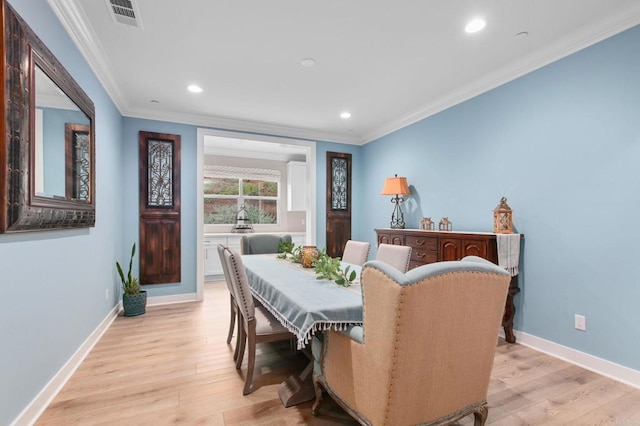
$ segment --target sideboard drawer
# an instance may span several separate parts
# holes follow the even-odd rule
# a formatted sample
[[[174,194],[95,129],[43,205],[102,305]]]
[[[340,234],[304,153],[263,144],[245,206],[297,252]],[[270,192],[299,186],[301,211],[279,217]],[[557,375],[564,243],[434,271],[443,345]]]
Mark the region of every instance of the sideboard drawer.
[[[411,256],[411,260],[427,264],[428,263],[432,263],[437,262],[437,251],[428,251],[421,249],[412,248]]]
[[[420,249],[437,251],[438,245],[437,238],[433,238],[418,236],[406,236],[405,245],[410,246],[415,249]]]

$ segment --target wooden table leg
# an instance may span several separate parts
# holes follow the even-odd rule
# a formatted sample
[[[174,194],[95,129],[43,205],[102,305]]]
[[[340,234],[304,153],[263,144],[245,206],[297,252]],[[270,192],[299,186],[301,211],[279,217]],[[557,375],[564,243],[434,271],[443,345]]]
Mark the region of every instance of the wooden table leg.
[[[312,359],[300,375],[293,375],[287,378],[279,387],[277,392],[280,399],[285,407],[289,407],[295,405],[315,399],[315,393],[312,379],[313,363]]]

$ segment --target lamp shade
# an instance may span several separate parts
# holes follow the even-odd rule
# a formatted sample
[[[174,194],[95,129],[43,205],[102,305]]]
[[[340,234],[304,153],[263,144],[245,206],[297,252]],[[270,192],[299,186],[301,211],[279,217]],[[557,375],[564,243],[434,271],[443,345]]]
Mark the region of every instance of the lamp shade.
[[[406,177],[398,177],[396,174],[395,177],[390,177],[385,180],[384,186],[381,192],[381,195],[406,195],[411,194],[407,182]]]

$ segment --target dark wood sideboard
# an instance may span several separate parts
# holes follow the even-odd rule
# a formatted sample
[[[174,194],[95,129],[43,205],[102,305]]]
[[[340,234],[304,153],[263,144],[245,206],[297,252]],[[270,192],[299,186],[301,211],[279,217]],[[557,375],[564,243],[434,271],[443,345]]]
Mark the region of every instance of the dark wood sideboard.
[[[410,269],[434,262],[443,261],[458,260],[469,255],[479,256],[497,264],[498,262],[496,234],[492,233],[472,232],[433,231],[410,229],[396,229],[386,228],[384,229],[375,229],[378,244],[389,244],[410,246],[412,250],[410,264]],[[511,280],[506,302],[502,325],[504,329],[506,341],[513,344],[516,340],[513,331],[513,322],[515,314],[514,296],[520,292],[518,284],[518,276],[514,276]]]

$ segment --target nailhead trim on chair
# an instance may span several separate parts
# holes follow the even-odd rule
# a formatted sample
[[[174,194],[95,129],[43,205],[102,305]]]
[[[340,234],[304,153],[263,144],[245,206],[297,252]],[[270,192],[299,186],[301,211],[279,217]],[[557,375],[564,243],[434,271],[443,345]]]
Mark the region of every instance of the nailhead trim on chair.
[[[326,358],[329,348],[329,339],[325,339],[320,358],[321,370],[321,375],[313,374],[314,385],[319,384],[326,389],[330,396],[361,424],[370,425],[370,421],[334,392],[332,388],[327,382],[324,375]],[[474,414],[476,424],[485,424],[488,414],[487,400],[483,400],[469,405],[455,412],[429,422],[423,425],[450,425],[470,414]],[[389,423],[390,408],[399,351],[396,344],[391,355],[390,380],[389,386],[390,390],[387,396],[383,424]],[[395,282],[401,289],[395,319],[395,337],[396,343],[400,337],[401,330],[399,326],[401,317],[408,288],[425,280],[421,280],[404,285]],[[454,274],[466,273],[464,274],[499,275],[492,272],[469,271],[445,272],[438,277]],[[316,402],[313,407],[314,415],[318,415],[319,406],[322,395],[316,388]],[[366,316],[366,283],[363,282],[362,292],[363,302],[363,320]],[[366,342],[366,329],[363,325],[363,342]],[[393,280],[388,274],[374,267],[386,277]],[[427,277],[427,281],[437,277]]]
[[[386,407],[384,416],[386,425],[390,411],[391,399],[393,392],[394,382],[397,362],[397,357],[399,345],[397,344],[400,337],[401,329],[399,326],[400,320],[403,310],[403,306],[406,290],[401,288],[399,298],[399,305],[395,319],[396,323],[395,330],[396,328],[395,338],[396,342],[391,358],[390,378],[389,387],[390,389],[387,395]]]
[[[241,280],[239,272],[239,268],[238,264],[236,260],[236,256],[230,249],[226,248],[224,249],[229,252],[233,268],[233,273],[235,277],[237,290],[239,291],[241,299],[243,306],[243,315],[246,315],[250,309],[250,305],[247,301],[247,296],[244,292],[243,286],[241,284]],[[255,316],[246,316],[247,321],[252,320]],[[251,295],[248,296],[252,297]]]

